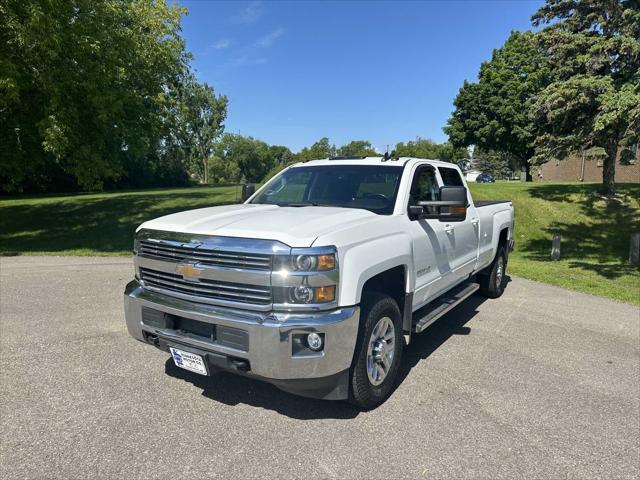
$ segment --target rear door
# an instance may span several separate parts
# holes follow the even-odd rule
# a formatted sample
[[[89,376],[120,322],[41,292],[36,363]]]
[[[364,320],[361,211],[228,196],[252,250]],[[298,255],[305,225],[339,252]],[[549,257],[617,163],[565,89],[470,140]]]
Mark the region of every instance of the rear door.
[[[449,256],[448,260],[451,267],[451,281],[456,282],[469,276],[475,269],[478,254],[479,224],[478,215],[468,192],[467,191],[468,205],[467,214],[465,220],[440,222],[445,234],[445,247]],[[446,186],[465,186],[460,174],[456,168],[442,167],[441,165],[438,169],[441,185]]]

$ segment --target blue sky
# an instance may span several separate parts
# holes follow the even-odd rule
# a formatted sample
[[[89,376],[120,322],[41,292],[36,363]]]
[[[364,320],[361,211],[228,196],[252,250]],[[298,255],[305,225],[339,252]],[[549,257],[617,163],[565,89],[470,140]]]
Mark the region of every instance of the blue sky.
[[[188,48],[195,56],[193,64],[200,80],[212,84],[217,92],[229,96],[229,108],[225,131],[253,136],[272,144],[285,145],[296,151],[326,135],[338,146],[352,139],[368,140],[381,151],[388,145],[420,136],[441,142],[447,139],[442,129],[453,108],[452,102],[464,80],[475,80],[481,62],[490,58],[493,49],[499,47],[513,29],[522,30],[530,28],[530,16],[543,1],[419,1],[399,2],[365,1],[234,2],[181,1],[190,10],[182,24]]]

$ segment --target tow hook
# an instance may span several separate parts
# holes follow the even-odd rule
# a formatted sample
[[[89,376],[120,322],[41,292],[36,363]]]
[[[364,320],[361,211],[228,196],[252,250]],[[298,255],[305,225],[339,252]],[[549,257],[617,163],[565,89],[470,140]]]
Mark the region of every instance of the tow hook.
[[[234,368],[240,371],[245,372],[249,370],[249,364],[246,360],[238,359],[231,359],[231,363]]]

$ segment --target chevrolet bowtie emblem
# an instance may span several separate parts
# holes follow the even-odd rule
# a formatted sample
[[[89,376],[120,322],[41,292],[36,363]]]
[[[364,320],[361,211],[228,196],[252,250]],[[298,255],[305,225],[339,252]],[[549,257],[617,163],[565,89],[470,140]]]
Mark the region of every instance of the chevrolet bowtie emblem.
[[[185,280],[198,280],[199,276],[203,273],[204,270],[196,267],[192,264],[178,264],[175,269],[176,273],[181,274]]]

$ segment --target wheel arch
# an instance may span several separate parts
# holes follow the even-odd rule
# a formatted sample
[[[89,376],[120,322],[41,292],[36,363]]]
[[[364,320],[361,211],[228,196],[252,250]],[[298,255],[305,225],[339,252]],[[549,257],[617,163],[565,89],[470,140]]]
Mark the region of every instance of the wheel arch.
[[[398,265],[370,277],[362,284],[361,299],[368,292],[375,292],[387,295],[394,299],[399,307],[402,320],[402,325],[403,333],[410,333],[411,329],[411,318],[413,294],[407,291],[408,265]]]
[[[500,249],[503,248],[505,249],[507,261],[509,254],[509,247],[508,249],[510,234],[509,227],[504,227],[499,231],[498,243],[496,251],[496,256]]]

